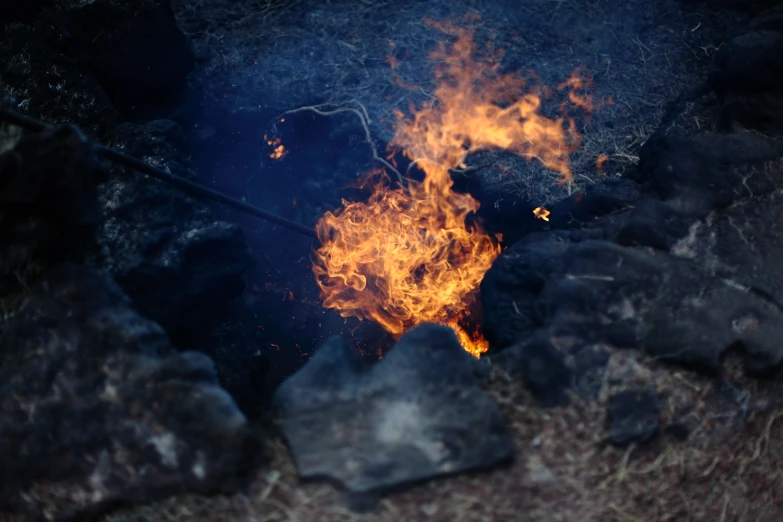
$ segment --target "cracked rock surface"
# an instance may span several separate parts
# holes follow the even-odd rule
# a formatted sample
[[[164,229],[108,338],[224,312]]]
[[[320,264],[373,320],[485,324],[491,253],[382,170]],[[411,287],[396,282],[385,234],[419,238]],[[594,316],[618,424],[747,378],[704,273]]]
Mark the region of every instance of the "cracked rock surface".
[[[52,270],[37,290],[29,295],[19,310],[4,323],[0,344],[0,493],[5,508],[25,519],[80,520],[123,502],[145,502],[182,490],[205,492],[230,491],[240,485],[246,472],[252,467],[254,442],[246,420],[229,395],[219,386],[212,360],[198,352],[175,352],[161,327],[137,314],[129,305],[129,300],[110,279],[75,265]]]
[[[322,346],[307,365],[281,385],[275,397],[278,421],[291,448],[300,475],[306,478],[332,478],[354,493],[374,492],[437,476],[493,466],[510,459],[513,450],[507,427],[498,407],[479,387],[477,362],[461,348],[452,330],[445,326],[425,324],[407,332],[384,359],[367,368],[361,366],[355,349],[339,338],[334,338]]]

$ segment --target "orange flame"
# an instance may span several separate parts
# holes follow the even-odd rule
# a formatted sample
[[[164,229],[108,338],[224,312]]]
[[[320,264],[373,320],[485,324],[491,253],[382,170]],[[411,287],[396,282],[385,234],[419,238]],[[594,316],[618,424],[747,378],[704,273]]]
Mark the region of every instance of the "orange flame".
[[[537,89],[526,90],[526,79],[520,74],[499,74],[499,54],[487,62],[475,62],[473,33],[449,24],[432,24],[458,40],[450,47],[442,43],[430,57],[437,62],[435,72],[438,82],[433,99],[418,110],[411,106],[412,120],[397,112],[398,124],[390,148],[401,151],[424,171],[423,181],[409,181],[407,189],[389,184],[389,178],[382,171],[369,174],[364,182],[372,184],[372,193],[367,203],[343,201],[343,208],[324,214],[315,227],[322,246],[314,251],[313,268],[325,307],[337,309],[343,317],[353,316],[376,321],[396,337],[421,322],[441,322],[453,327],[465,349],[477,357],[488,349],[488,343],[477,335],[471,336],[457,324],[465,316],[469,301],[501,249],[499,242],[467,219],[480,205],[471,195],[454,192],[449,170],[464,165],[465,158],[473,152],[491,148],[508,150],[532,159],[561,174],[563,182],[571,179],[569,156],[579,145],[580,137],[572,120],[547,118],[537,113],[542,103]],[[584,87],[575,74],[562,87],[575,91]],[[589,97],[573,94],[572,103],[587,109]]]
[[[542,207],[538,207],[533,210],[533,212],[536,217],[545,221],[549,221],[549,217],[548,216],[552,213],[547,209]]]
[[[270,158],[275,159],[280,159],[288,153],[288,150],[281,143],[281,138],[270,138],[266,135],[264,135],[267,145],[274,148],[273,152],[269,156]]]

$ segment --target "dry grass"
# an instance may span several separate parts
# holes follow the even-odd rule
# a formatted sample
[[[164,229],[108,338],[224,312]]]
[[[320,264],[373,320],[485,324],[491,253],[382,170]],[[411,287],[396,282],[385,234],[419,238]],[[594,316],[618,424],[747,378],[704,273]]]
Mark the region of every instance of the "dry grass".
[[[556,86],[581,65],[595,80],[593,95],[605,106],[589,121],[579,122],[584,138],[581,151],[573,156],[574,185],[554,185],[552,175],[530,162],[509,154],[491,154],[488,167],[474,170],[499,197],[512,193],[536,204],[550,204],[585,184],[595,182],[605,175],[620,175],[635,164],[639,148],[657,127],[667,102],[702,80],[721,41],[737,32],[736,21],[708,12],[685,12],[679,0],[533,0],[512,3],[496,0],[476,0],[419,2],[381,0],[309,2],[293,0],[214,1],[174,0],[176,17],[202,60],[196,77],[216,100],[232,109],[271,115],[300,107],[328,103],[338,107],[352,99],[366,107],[373,137],[383,142],[391,139],[395,119],[391,113],[432,98],[434,68],[427,55],[447,36],[423,22],[424,18],[453,19],[475,28],[478,42],[487,42],[487,50],[503,48],[505,70],[529,70],[545,85]],[[606,156],[605,173],[596,171],[598,157]],[[486,165],[488,158],[474,158],[473,165]],[[398,64],[393,70],[386,62],[391,55]],[[479,20],[466,20],[465,14],[478,14]]]
[[[569,407],[546,410],[537,409],[523,386],[496,369],[486,389],[501,406],[510,426],[517,451],[517,460],[508,468],[439,479],[383,498],[377,510],[362,516],[347,509],[344,494],[332,485],[300,482],[285,445],[277,437],[270,440],[271,460],[245,495],[213,497],[184,496],[141,508],[112,514],[106,522],[177,521],[266,521],[321,522],[365,520],[375,522],[427,521],[440,522],[552,521],[639,522],[690,521],[777,521],[783,517],[780,462],[783,457],[783,410],[776,395],[780,382],[751,382],[734,367],[727,370],[737,396],[722,399],[713,381],[645,359],[637,352],[617,352],[620,363],[642,365],[649,381],[666,396],[661,415],[663,423],[684,417],[698,426],[685,443],[665,435],[650,444],[619,449],[606,444],[605,399],[590,404],[576,399]]]

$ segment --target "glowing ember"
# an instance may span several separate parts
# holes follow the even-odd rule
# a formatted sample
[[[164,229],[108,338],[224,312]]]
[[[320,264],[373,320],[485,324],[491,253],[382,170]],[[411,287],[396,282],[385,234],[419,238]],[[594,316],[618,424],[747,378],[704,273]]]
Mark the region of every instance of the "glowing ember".
[[[605,154],[603,154],[598,156],[596,160],[596,168],[599,172],[603,172],[604,168],[605,165],[608,160],[608,156]]]
[[[273,138],[275,139],[268,138],[265,134],[264,138],[266,142],[270,147],[274,147],[273,152],[269,154],[269,157],[273,159],[280,159],[288,153],[288,151],[281,143],[280,138]]]
[[[489,62],[473,62],[473,33],[447,24],[433,24],[458,40],[450,47],[443,44],[430,56],[437,62],[434,98],[419,110],[412,109],[412,120],[397,112],[398,123],[391,147],[401,151],[422,169],[424,181],[410,181],[407,188],[392,186],[384,172],[371,173],[364,181],[372,184],[372,194],[366,203],[343,201],[343,209],[325,213],[315,227],[322,246],[314,252],[313,267],[325,307],[337,309],[343,315],[375,320],[396,337],[421,322],[439,322],[452,326],[466,350],[477,356],[488,350],[487,342],[478,335],[470,336],[458,324],[485,273],[501,251],[498,241],[467,220],[480,206],[471,195],[453,192],[449,169],[464,166],[465,157],[475,151],[493,148],[505,149],[538,161],[560,174],[563,181],[571,180],[569,154],[578,148],[580,139],[572,120],[546,118],[538,113],[541,101],[535,89],[525,92],[526,82],[520,74],[499,74],[499,54]],[[560,87],[571,89],[571,102],[585,109],[590,98],[575,93],[585,85],[575,74]]]
[[[550,221],[549,220],[550,211],[545,208],[542,207],[538,207],[533,210],[534,215],[538,218],[546,221]]]

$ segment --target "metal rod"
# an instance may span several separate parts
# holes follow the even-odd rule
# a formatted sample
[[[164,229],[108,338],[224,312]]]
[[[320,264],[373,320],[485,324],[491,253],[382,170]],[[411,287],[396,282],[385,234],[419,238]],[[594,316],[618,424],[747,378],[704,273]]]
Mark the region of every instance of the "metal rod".
[[[170,184],[193,196],[207,198],[215,201],[312,238],[317,238],[316,232],[311,228],[266,211],[211,189],[170,173],[166,172],[136,158],[100,144],[95,144],[94,148],[97,153],[108,159],[139,171],[152,177]],[[52,126],[4,107],[0,106],[0,121],[5,121],[15,126],[37,132],[52,129]]]

